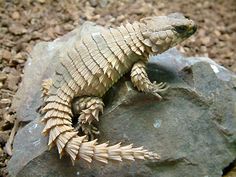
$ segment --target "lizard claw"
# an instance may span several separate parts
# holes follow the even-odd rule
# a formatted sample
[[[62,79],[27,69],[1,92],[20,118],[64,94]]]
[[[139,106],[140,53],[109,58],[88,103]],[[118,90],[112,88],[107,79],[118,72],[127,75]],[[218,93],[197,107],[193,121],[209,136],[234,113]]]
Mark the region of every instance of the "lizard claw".
[[[163,89],[167,87],[167,86],[166,82],[161,82],[158,84],[157,85],[155,80],[153,83],[155,86],[156,87],[160,88],[158,89]]]
[[[90,140],[94,140],[94,135],[99,135],[100,132],[99,131],[96,127],[91,124],[87,124],[87,123],[85,124],[79,123],[75,126],[75,130],[78,131],[80,129],[84,134],[88,136]]]
[[[162,100],[162,96],[161,96],[156,92],[154,92],[150,93],[157,97],[160,101]]]
[[[158,84],[156,84],[155,80],[153,83],[153,87],[155,91],[160,92],[165,91],[170,87],[165,83],[167,82],[161,82]]]
[[[166,90],[170,87],[165,83],[167,82],[162,82],[158,84],[157,85],[155,80],[152,84],[151,94],[156,95],[154,96],[158,97],[159,100],[162,100],[162,98],[159,94],[159,92],[167,91]]]

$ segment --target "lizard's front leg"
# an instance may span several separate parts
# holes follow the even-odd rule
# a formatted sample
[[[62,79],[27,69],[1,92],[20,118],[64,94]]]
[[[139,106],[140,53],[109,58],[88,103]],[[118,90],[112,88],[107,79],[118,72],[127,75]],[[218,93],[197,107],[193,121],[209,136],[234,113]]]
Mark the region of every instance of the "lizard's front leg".
[[[168,86],[165,85],[167,84],[162,82],[158,84],[157,85],[154,81],[153,83],[150,81],[146,72],[146,64],[142,61],[137,61],[133,66],[131,72],[131,80],[135,87],[137,87],[138,90],[143,92],[146,93],[150,93],[156,96],[161,100],[162,98],[159,94],[159,93],[164,91],[168,89]]]
[[[97,97],[80,97],[79,100],[73,103],[72,107],[74,114],[79,114],[78,121],[78,122],[75,127],[76,130],[81,129],[84,133],[88,135],[93,139],[93,134],[97,134],[99,133],[96,127],[95,127],[91,124],[94,119],[98,120],[99,122],[99,118],[98,118],[100,111],[102,114],[103,110],[104,104],[101,98]]]

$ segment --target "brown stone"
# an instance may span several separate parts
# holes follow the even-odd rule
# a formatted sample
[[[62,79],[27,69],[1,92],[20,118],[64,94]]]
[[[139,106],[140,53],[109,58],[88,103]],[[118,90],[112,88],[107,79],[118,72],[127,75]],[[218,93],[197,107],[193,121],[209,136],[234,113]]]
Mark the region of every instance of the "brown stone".
[[[7,50],[3,50],[2,54],[2,58],[6,60],[10,60],[12,56],[11,52],[10,52]]]
[[[7,74],[4,73],[0,73],[0,81],[5,81],[7,78]]]
[[[20,15],[18,11],[14,11],[16,12],[13,12],[11,16],[14,20],[18,20],[20,17]]]

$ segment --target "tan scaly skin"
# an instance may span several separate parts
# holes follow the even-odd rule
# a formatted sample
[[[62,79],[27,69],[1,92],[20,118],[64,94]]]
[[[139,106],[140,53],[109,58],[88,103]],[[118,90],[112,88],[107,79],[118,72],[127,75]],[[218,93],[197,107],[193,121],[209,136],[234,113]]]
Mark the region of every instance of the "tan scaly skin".
[[[168,16],[152,17],[145,18],[139,22],[129,23],[123,26],[108,29],[103,32],[92,33],[91,35],[83,36],[80,41],[77,41],[73,48],[66,50],[60,58],[60,63],[56,69],[54,76],[43,84],[44,92],[45,105],[42,110],[42,121],[46,125],[42,133],[49,136],[48,144],[50,148],[55,144],[58,149],[60,156],[66,153],[70,156],[73,162],[77,159],[81,158],[89,162],[96,160],[107,164],[109,160],[121,161],[124,159],[132,160],[137,159],[160,159],[159,155],[148,151],[141,147],[133,149],[132,145],[122,146],[119,143],[111,147],[107,143],[97,144],[96,140],[91,141],[87,141],[86,136],[79,136],[77,131],[72,126],[72,119],[71,102],[74,97],[80,97],[78,110],[80,114],[79,120],[79,124],[82,128],[83,125],[90,124],[94,119],[98,120],[99,113],[103,111],[104,105],[102,101],[102,97],[112,85],[118,81],[124,74],[131,71],[131,80],[134,85],[140,91],[153,94],[161,99],[159,93],[167,89],[164,83],[157,84],[151,83],[147,76],[145,68],[149,56],[159,54],[176,45],[183,41],[194,33],[196,29],[194,22],[179,15],[172,15]]]

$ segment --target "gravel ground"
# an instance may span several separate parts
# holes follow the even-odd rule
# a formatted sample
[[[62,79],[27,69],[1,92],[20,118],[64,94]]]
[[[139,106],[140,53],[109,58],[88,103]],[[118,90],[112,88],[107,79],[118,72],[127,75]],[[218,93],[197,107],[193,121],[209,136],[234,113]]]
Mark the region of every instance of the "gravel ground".
[[[10,109],[13,96],[17,90],[22,77],[24,64],[30,52],[35,44],[41,41],[50,41],[70,31],[80,24],[87,20],[93,21],[101,25],[108,26],[113,26],[128,21],[132,22],[146,16],[155,15],[164,15],[173,12],[181,12],[185,15],[196,21],[198,28],[197,34],[190,39],[177,47],[188,56],[207,56],[236,73],[236,47],[232,44],[236,44],[236,0],[230,0],[225,1],[221,0],[191,0],[187,1],[175,0],[168,1],[160,0],[123,0],[119,1],[113,0],[92,0],[88,1],[84,0],[55,1],[51,0],[19,0],[9,1],[0,0],[0,67],[1,71],[0,76],[0,169],[0,176],[7,176],[6,165],[9,158],[4,147],[9,137],[10,132],[14,125],[15,116],[14,111]]]

